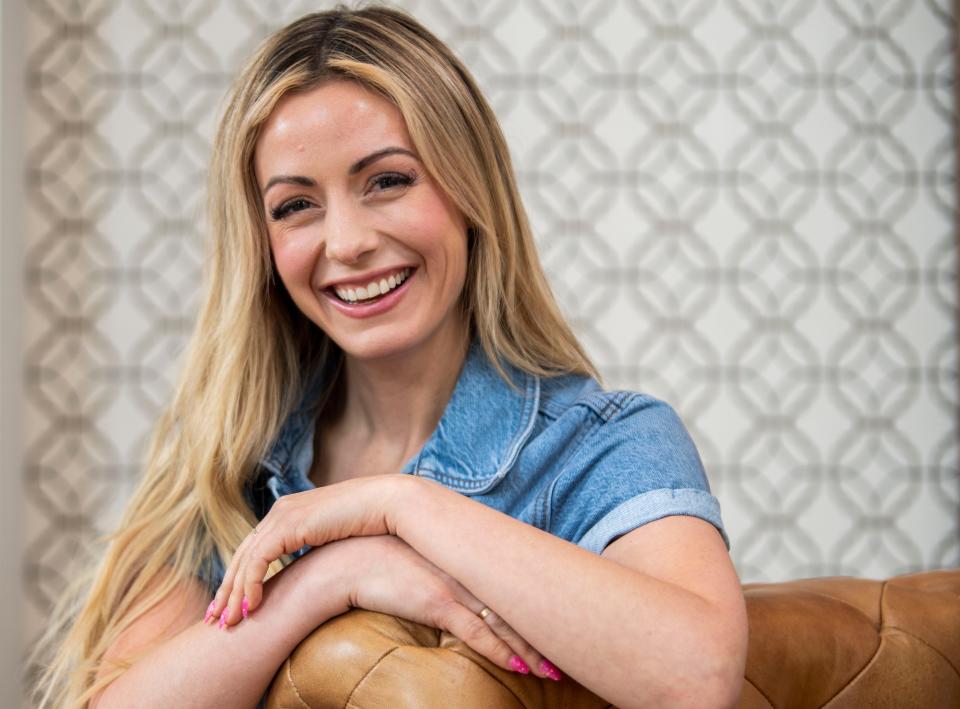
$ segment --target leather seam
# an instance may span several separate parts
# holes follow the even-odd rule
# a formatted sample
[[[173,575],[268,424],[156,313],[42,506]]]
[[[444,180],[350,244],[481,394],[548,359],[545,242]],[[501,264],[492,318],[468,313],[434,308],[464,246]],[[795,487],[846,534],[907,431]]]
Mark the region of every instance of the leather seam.
[[[825,707],[831,703],[857,679],[862,675],[865,671],[876,659],[884,643],[884,639],[881,633],[878,638],[879,642],[873,653],[863,666],[855,673],[831,696],[820,707]],[[878,633],[883,627],[884,620],[883,615],[883,603],[888,581],[883,581],[880,590],[878,606],[878,612],[879,624],[877,629]]]
[[[346,700],[344,705],[344,709],[350,706],[353,697],[356,692],[373,671],[380,665],[385,658],[399,648],[395,647],[389,650],[379,657],[364,674],[359,680],[351,691]]]
[[[297,686],[295,681],[292,676],[291,669],[291,663],[289,659],[284,662],[285,666],[287,679],[298,700],[306,709],[310,709],[310,706],[303,699]]]
[[[399,648],[392,648],[378,659],[363,676],[357,683],[347,699],[343,709],[347,709],[350,705],[354,694],[360,687],[366,679],[383,661],[389,655]],[[474,662],[474,665],[483,671],[506,690],[515,700],[520,707],[524,706],[518,695],[499,678],[485,668],[482,664]],[[468,657],[452,649],[449,650],[463,657]]]
[[[944,653],[921,637],[910,631],[898,626],[889,626],[883,630],[895,630],[901,633],[917,640],[943,659],[960,678],[960,671]]]
[[[833,595],[826,591],[812,589],[804,587],[798,587],[795,589],[791,589],[791,592],[800,592],[805,593],[829,600],[836,603],[839,603],[852,610],[861,616],[879,631],[879,626],[861,609],[840,597]],[[880,617],[880,613],[878,608],[878,617]]]
[[[759,693],[772,709],[774,709],[774,704],[770,698],[757,684],[752,681],[749,677],[745,676],[744,680],[750,685]]]
[[[499,684],[512,696],[520,707],[525,706],[518,695],[498,677],[484,667],[483,664],[477,662],[467,655],[459,652],[453,648],[448,649],[460,656],[470,660],[473,664]]]

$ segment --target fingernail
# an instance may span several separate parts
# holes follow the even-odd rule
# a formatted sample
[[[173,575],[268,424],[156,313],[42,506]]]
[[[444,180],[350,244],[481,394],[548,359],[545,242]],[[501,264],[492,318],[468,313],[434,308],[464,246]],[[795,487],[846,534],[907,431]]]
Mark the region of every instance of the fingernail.
[[[562,679],[562,675],[558,669],[551,663],[545,659],[540,662],[540,670],[550,678],[555,681],[559,681]]]
[[[224,629],[226,625],[226,621],[228,614],[228,609],[224,609],[220,617],[219,622],[219,628]]]
[[[248,616],[249,612],[249,603],[248,599],[244,596],[241,606],[242,616],[245,620]]]
[[[530,671],[530,669],[524,661],[517,655],[513,655],[510,659],[509,663],[512,669],[523,674],[528,674]]]
[[[207,609],[203,620],[204,624],[209,624],[209,621],[213,615],[213,613],[216,603],[215,599],[210,602],[210,604]]]

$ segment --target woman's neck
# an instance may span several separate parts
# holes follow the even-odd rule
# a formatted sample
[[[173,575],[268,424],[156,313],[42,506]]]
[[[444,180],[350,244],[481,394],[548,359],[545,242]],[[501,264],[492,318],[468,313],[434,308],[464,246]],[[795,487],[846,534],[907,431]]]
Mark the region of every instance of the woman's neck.
[[[436,427],[453,392],[469,347],[469,331],[464,323],[442,328],[414,349],[378,360],[359,360],[346,356],[342,366],[339,394],[333,421],[326,420],[327,432],[345,442],[345,438],[375,452],[376,457],[396,460],[400,466],[423,445]]]

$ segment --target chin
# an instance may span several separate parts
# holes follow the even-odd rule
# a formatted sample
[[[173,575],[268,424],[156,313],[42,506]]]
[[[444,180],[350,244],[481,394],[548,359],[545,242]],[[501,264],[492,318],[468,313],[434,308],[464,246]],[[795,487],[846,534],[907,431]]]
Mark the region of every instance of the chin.
[[[331,338],[347,356],[357,360],[370,361],[388,358],[408,352],[422,342],[425,338],[411,332],[409,328],[397,327],[373,327],[369,332],[355,333],[349,335],[327,332]]]

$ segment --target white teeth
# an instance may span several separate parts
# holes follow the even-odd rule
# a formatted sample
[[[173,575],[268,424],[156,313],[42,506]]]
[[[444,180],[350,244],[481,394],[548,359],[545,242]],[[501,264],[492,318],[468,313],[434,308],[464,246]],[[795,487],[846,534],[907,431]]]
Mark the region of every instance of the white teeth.
[[[386,293],[403,283],[409,275],[410,269],[409,267],[388,276],[377,281],[371,281],[366,287],[354,288],[346,288],[338,287],[334,288],[335,293],[343,300],[350,302],[355,302],[373,298]]]

